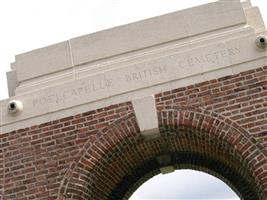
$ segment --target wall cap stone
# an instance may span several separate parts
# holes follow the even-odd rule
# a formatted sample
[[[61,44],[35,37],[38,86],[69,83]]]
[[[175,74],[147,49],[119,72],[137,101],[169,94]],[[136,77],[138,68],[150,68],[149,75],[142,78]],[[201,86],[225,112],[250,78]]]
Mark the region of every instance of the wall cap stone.
[[[119,27],[81,37],[16,56],[16,62],[12,64],[12,72],[8,73],[10,98],[0,101],[0,122],[1,132],[13,131],[15,123],[17,128],[22,128],[61,118],[67,116],[110,105],[143,98],[154,94],[203,81],[239,73],[247,70],[265,66],[267,62],[267,51],[257,47],[255,41],[258,35],[267,35],[259,10],[241,2],[218,1],[208,4],[180,11]],[[25,108],[19,116],[9,116],[6,108],[10,100],[20,100]],[[82,51],[98,53],[103,52],[103,57],[87,57]],[[175,23],[180,22],[181,18],[188,32],[181,34],[181,26],[176,29]],[[92,47],[90,42],[83,46],[78,46],[93,38],[97,39],[98,48]],[[146,47],[140,46],[141,42],[137,35],[138,30],[148,37],[142,38]],[[103,47],[107,39],[111,42],[109,51],[105,53]],[[149,36],[152,30],[159,34],[152,35],[153,42]],[[160,28],[162,24],[166,25],[164,31]],[[37,67],[39,62],[42,66],[42,70]],[[216,18],[210,18],[211,13]],[[81,58],[75,57],[80,54]],[[110,54],[114,50],[115,54]]]

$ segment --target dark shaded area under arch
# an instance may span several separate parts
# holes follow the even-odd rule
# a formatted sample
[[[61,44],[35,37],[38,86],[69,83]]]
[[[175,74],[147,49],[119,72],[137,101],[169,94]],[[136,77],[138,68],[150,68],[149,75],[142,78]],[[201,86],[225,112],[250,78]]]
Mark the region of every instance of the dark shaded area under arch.
[[[252,185],[253,184],[248,183],[246,179],[234,171],[230,168],[220,162],[215,160],[211,160],[205,156],[189,153],[191,152],[181,152],[179,153],[174,153],[170,154],[171,158],[171,163],[169,164],[179,168],[179,164],[191,166],[190,169],[196,169],[199,165],[202,168],[208,169],[209,172],[213,172],[221,176],[217,178],[223,177],[230,183],[235,189],[240,196],[241,193],[241,198],[247,200],[255,200],[259,199]],[[129,175],[123,178],[123,179],[114,189],[110,195],[109,199],[112,200],[124,199],[128,192],[130,187],[140,180],[145,174],[150,174],[152,171],[154,175],[161,173],[160,168],[165,166],[159,164],[156,158],[145,162],[144,165],[136,169],[136,173],[133,175]]]

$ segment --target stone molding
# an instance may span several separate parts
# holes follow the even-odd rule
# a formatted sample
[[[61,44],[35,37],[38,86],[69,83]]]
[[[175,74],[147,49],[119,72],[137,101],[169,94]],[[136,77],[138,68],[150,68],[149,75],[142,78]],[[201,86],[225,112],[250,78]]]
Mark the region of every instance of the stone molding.
[[[193,84],[214,78],[236,74],[243,71],[266,65],[267,51],[259,48],[255,45],[255,40],[259,34],[266,34],[264,25],[258,9],[238,1],[230,2],[224,0],[161,16],[81,37],[16,56],[16,62],[12,64],[12,71],[8,74],[10,94],[16,95],[0,102],[1,132],[11,131],[14,123],[16,123],[16,129],[43,123],[52,119],[58,119],[71,114],[84,112],[90,109],[94,109],[143,97],[182,86]],[[23,104],[24,110],[19,116],[12,116],[7,113],[7,105],[10,100],[20,100]],[[143,46],[139,43],[137,32],[143,30],[142,34],[148,36],[142,38]],[[186,28],[172,28],[180,19]],[[104,52],[102,57],[95,55],[88,56],[84,51],[97,53]],[[108,38],[110,43],[110,49],[105,52],[103,46]],[[152,37],[148,37],[151,30],[160,32]],[[166,24],[166,33],[159,27]],[[127,37],[132,39],[124,47]],[[176,32],[179,30],[188,30],[184,33]],[[77,58],[77,51],[81,57]],[[224,20],[214,20],[219,18]]]

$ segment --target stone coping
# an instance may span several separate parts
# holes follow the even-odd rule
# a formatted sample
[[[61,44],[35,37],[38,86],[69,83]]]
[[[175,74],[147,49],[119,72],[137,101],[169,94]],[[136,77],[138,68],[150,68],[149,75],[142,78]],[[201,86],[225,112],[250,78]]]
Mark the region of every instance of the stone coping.
[[[220,1],[157,17],[146,20],[84,36],[17,56],[8,77],[15,96],[5,100],[0,101],[1,132],[6,132],[12,130],[15,122],[17,129],[61,118],[70,114],[79,113],[117,103],[129,101],[179,87],[197,83],[207,80],[237,73],[266,65],[267,51],[256,47],[255,40],[259,34],[266,34],[264,25],[258,9],[248,5],[244,6],[238,1]],[[7,110],[8,102],[13,99],[23,103],[23,111],[18,115],[10,115]]]

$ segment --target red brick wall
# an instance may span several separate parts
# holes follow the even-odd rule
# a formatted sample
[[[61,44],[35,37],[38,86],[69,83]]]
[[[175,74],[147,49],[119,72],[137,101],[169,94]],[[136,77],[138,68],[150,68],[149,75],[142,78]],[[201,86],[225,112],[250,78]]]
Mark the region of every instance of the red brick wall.
[[[263,67],[254,70],[246,71],[236,75],[224,77],[207,81],[197,84],[161,93],[156,95],[156,101],[159,109],[170,106],[177,105],[192,107],[196,107],[219,114],[230,120],[234,121],[247,130],[253,137],[267,146],[267,91],[267,67]]]
[[[185,87],[161,93],[155,95],[161,134],[159,139],[151,141],[144,140],[140,133],[132,107],[130,102],[114,105],[27,128],[1,134],[0,165],[0,194],[3,199],[118,199],[128,196],[141,184],[149,178],[158,173],[160,167],[171,164],[178,168],[190,168],[205,171],[224,180],[247,199],[267,198],[267,67],[262,67],[232,76],[224,77]],[[168,164],[157,161],[157,156],[167,155],[171,158]]]
[[[2,173],[5,177],[4,192],[5,199],[49,199],[56,199],[61,180],[69,167],[83,147],[85,143],[93,143],[98,136],[98,130],[110,124],[115,120],[123,117],[133,110],[130,103],[124,103],[122,104],[114,105],[104,108],[91,111],[77,115],[68,117],[28,128],[22,129],[1,135],[1,149],[4,153],[4,172]]]

